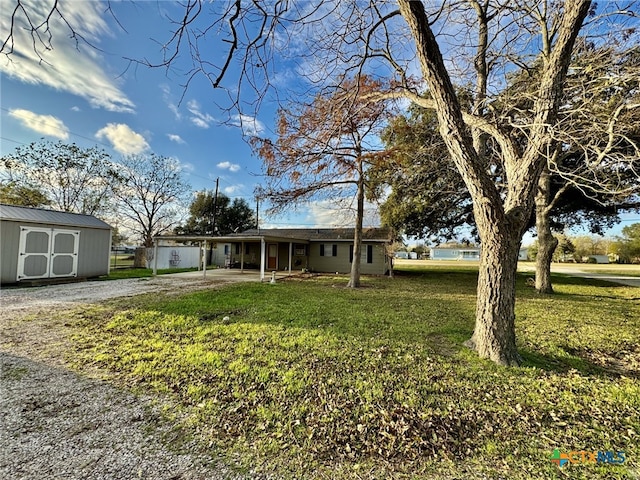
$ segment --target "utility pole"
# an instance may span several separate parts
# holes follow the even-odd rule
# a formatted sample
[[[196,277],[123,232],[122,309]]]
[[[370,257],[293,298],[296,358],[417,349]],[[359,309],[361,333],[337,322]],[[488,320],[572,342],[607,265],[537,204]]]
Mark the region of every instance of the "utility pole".
[[[259,197],[256,197],[256,229],[259,230]]]
[[[216,185],[214,199],[213,217],[212,226],[212,231],[211,233],[213,237],[215,234],[217,210],[218,191],[219,185],[219,177],[217,177],[216,180]]]

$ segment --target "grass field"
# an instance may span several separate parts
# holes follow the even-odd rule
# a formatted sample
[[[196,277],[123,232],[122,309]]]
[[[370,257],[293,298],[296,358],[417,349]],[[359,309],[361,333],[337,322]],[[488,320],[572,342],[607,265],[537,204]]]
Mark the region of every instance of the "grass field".
[[[144,392],[167,395],[186,416],[181,431],[242,468],[289,478],[515,478],[635,478],[639,477],[640,391],[640,289],[560,276],[555,277],[556,296],[538,296],[525,283],[525,273],[518,279],[517,332],[523,367],[504,368],[479,359],[461,345],[473,332],[476,268],[470,265],[450,266],[406,265],[396,278],[365,278],[362,290],[345,289],[346,277],[320,276],[271,284],[246,283],[174,297],[142,296],[78,311],[73,357],[79,368],[100,368],[105,378]],[[555,448],[562,452],[579,451],[624,452],[623,464],[576,463],[560,468],[549,460]]]

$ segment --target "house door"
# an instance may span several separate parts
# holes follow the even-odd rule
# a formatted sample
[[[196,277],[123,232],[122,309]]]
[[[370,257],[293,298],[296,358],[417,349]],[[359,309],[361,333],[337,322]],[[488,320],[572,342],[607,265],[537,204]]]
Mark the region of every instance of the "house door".
[[[267,249],[267,268],[270,270],[277,270],[277,256],[278,244],[268,244]]]
[[[21,227],[19,247],[19,253],[17,275],[17,280],[62,277],[76,277],[77,271],[79,237],[80,231],[35,227]]]

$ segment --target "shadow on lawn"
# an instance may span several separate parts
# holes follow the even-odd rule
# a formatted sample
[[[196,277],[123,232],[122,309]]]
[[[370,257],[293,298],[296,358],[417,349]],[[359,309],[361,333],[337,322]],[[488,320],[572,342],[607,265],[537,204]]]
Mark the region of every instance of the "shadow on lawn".
[[[640,379],[640,372],[631,360],[631,356],[637,357],[640,351],[630,352],[628,356],[622,355],[612,355],[602,352],[598,352],[585,348],[577,348],[566,346],[560,347],[567,355],[544,354],[540,352],[526,349],[520,349],[520,354],[523,359],[523,366],[535,367],[546,371],[564,374],[570,371],[577,371],[584,376],[594,376],[606,378],[617,378],[624,377],[636,379]]]

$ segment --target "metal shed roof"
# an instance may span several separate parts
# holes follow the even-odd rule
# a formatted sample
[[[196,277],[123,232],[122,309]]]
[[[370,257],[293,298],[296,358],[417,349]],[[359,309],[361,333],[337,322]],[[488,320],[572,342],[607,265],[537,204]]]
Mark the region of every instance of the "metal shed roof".
[[[111,227],[106,223],[93,216],[89,215],[80,214],[56,211],[43,209],[0,204],[0,220],[7,221],[16,221],[20,222],[81,227],[101,229],[110,229]]]

